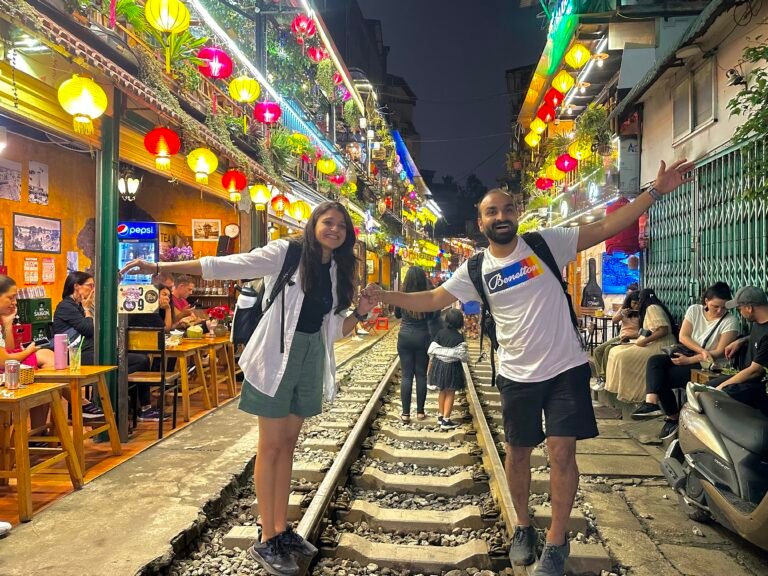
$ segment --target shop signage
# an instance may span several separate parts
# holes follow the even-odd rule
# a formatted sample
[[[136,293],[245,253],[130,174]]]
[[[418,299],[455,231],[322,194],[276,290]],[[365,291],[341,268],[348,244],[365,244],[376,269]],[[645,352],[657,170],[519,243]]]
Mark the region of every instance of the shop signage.
[[[147,285],[122,285],[119,287],[118,300],[118,312],[130,314],[144,314],[157,312],[159,305],[159,294],[157,290],[152,284]]]
[[[640,155],[638,138],[634,136],[620,136],[619,169],[619,193],[624,196],[632,197],[638,195],[640,191]]]
[[[120,239],[127,240],[153,240],[157,239],[158,233],[157,223],[153,222],[120,222],[117,227],[117,234]]]

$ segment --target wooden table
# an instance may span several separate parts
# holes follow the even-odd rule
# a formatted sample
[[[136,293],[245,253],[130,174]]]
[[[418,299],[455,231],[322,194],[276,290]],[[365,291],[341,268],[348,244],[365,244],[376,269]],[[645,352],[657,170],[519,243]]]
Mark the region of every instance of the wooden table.
[[[110,441],[113,455],[118,455],[122,453],[119,435],[105,377],[109,372],[117,370],[116,366],[83,365],[79,370],[63,369],[64,370],[46,369],[35,371],[35,382],[46,383],[58,383],[63,382],[69,384],[74,445],[81,470],[85,471],[84,446],[85,440],[107,431]],[[94,427],[88,432],[84,432],[84,425],[81,400],[81,392],[84,386],[95,385],[105,417],[105,424]]]
[[[691,369],[691,381],[695,383],[707,385],[710,381],[723,375],[721,373],[716,373],[709,370],[699,369]]]
[[[219,384],[223,383],[226,384],[228,397],[233,398],[236,394],[235,377],[234,346],[231,342],[229,336],[222,336],[218,337],[204,337],[203,340],[208,344],[209,350],[210,385],[213,397],[212,403],[215,408],[219,405]],[[223,374],[219,374],[219,366],[218,353],[223,351],[226,372]]]
[[[0,484],[7,484],[8,478],[16,478],[20,520],[24,522],[32,519],[31,475],[60,461],[65,459],[73,487],[78,490],[83,484],[83,475],[67,424],[67,420],[63,410],[60,393],[67,385],[62,383],[34,383],[15,390],[0,389]],[[29,448],[29,440],[42,440],[51,441],[50,437],[40,438],[28,436],[27,424],[30,409],[50,403],[53,423],[63,450],[56,450],[54,455],[33,466],[30,462],[30,453],[49,453],[53,450],[49,448]],[[10,456],[10,446],[11,428],[13,426],[15,466],[14,472]]]
[[[208,343],[205,338],[199,339],[184,339],[181,344],[171,347],[166,347],[166,357],[171,358],[176,358],[179,363],[178,369],[180,375],[182,398],[182,416],[185,422],[190,421],[190,400],[192,395],[202,391],[204,409],[211,409],[212,406],[202,360],[202,353],[208,349]],[[188,369],[190,357],[196,367],[200,381],[200,385],[194,388],[190,388]]]

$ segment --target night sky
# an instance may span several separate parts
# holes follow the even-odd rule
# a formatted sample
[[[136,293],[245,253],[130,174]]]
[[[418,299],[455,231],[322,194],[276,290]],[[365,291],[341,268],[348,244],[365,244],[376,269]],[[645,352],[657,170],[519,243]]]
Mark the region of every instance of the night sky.
[[[419,168],[436,170],[438,180],[445,175],[452,175],[463,183],[469,173],[475,172],[488,187],[496,186],[496,178],[504,176],[504,159],[509,139],[510,115],[505,82],[505,70],[538,61],[545,39],[541,20],[537,18],[538,2],[533,2],[535,8],[519,8],[520,0],[479,0],[470,3],[464,0],[358,0],[364,15],[368,18],[381,20],[385,45],[391,46],[388,63],[389,72],[404,77],[418,97],[414,122],[423,142]],[[453,140],[449,142],[426,142],[429,140]]]

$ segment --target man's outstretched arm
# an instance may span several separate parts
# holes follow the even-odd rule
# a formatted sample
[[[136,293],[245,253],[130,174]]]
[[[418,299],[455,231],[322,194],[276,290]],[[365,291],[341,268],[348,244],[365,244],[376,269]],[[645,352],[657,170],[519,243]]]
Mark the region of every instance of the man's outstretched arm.
[[[458,299],[442,287],[422,292],[410,293],[386,291],[376,284],[369,284],[364,291],[365,296],[374,300],[408,310],[416,312],[425,312],[438,311],[448,306]]]

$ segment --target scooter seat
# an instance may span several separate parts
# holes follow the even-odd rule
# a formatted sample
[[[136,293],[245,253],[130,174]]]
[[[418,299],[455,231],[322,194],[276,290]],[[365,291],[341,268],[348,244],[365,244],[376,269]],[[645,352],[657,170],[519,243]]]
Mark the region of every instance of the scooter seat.
[[[762,412],[724,394],[703,392],[699,394],[699,400],[712,425],[724,436],[744,448],[755,454],[762,456],[768,455],[768,418]]]

